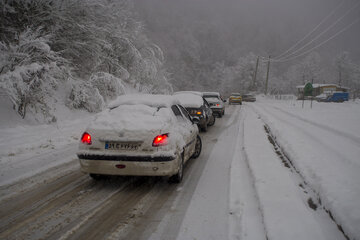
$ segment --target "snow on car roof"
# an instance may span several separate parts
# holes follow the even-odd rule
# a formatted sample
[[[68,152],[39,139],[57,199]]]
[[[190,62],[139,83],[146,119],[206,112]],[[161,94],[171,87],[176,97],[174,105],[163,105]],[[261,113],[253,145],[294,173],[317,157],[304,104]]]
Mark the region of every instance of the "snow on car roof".
[[[174,92],[173,95],[183,94],[187,93],[188,94],[194,94],[199,96],[203,96],[203,93],[198,91],[177,91],[179,92]]]
[[[115,100],[111,102],[108,106],[110,109],[115,108],[121,105],[145,105],[153,107],[170,107],[173,105],[179,104],[178,100],[172,96],[168,95],[164,95],[142,94],[130,94],[128,95],[124,95],[120,96]]]
[[[175,95],[172,96],[179,100],[182,106],[189,108],[198,108],[202,106],[204,101],[202,97],[198,95],[190,93],[178,93]]]
[[[220,93],[218,92],[203,92],[203,96],[205,97],[210,96],[216,96],[220,97]]]

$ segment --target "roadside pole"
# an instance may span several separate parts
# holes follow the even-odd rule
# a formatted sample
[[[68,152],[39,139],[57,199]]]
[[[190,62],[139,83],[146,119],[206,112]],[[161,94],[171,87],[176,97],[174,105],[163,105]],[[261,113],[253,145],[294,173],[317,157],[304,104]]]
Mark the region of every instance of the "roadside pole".
[[[302,108],[304,108],[304,103],[305,97],[305,93],[303,91],[303,97],[302,104]]]
[[[304,88],[303,97],[303,105],[304,107],[304,102],[305,96],[310,96],[312,98],[312,96],[313,88],[312,83],[308,82],[309,83],[305,84]],[[311,108],[312,106],[312,99],[311,100]]]
[[[268,81],[269,75],[270,61],[271,56],[269,54],[269,58],[267,66],[267,72],[265,86],[265,95],[267,95],[268,87]]]
[[[312,90],[311,93],[311,109],[312,109],[313,95]],[[313,77],[311,83],[313,86]]]
[[[257,72],[258,70],[259,56],[257,58],[255,70],[253,77],[253,83],[252,90],[254,91],[255,90],[256,82]]]

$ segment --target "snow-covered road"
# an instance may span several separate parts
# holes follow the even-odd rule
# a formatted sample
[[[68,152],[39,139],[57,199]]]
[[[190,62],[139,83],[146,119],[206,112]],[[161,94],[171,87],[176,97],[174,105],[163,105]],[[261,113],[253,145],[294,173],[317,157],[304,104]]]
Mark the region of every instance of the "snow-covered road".
[[[308,105],[301,109],[301,101],[283,101],[259,98],[258,102],[227,106],[226,115],[205,133],[200,134],[203,140],[203,151],[199,159],[193,159],[186,165],[183,182],[178,185],[169,184],[163,178],[147,178],[115,177],[105,181],[95,182],[79,171],[78,163],[74,158],[78,139],[84,126],[84,119],[65,122],[56,126],[0,128],[0,239],[109,239],[249,239],[359,239],[360,219],[360,127],[360,102],[333,103],[314,103],[312,110]]]

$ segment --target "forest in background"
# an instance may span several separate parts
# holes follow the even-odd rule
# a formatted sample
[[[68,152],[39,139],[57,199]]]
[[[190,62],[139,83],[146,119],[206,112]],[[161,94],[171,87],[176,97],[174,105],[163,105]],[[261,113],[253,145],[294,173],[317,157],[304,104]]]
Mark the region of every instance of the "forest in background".
[[[235,92],[245,93],[251,91],[264,93],[268,56],[278,55],[305,35],[337,6],[336,12],[323,23],[307,40],[311,39],[329,27],[356,3],[356,1],[347,1],[340,4],[338,0],[274,0],[270,1],[262,0],[185,0],[177,1],[155,0],[133,0],[139,15],[144,21],[148,35],[153,40],[163,49],[166,61],[165,65],[172,76],[170,80],[175,90],[186,90],[219,91],[226,95]],[[301,85],[307,82],[322,83],[339,83],[339,73],[341,72],[341,85],[348,87],[359,94],[360,86],[360,50],[356,41],[358,23],[348,30],[322,47],[310,52],[295,60],[282,62],[271,62],[270,67],[268,93],[275,94],[296,93],[296,85]],[[360,9],[358,6],[319,39],[297,53],[302,53],[334,34],[357,16]],[[260,58],[256,80],[253,80],[258,55],[267,58]],[[343,44],[345,38],[348,45]]]

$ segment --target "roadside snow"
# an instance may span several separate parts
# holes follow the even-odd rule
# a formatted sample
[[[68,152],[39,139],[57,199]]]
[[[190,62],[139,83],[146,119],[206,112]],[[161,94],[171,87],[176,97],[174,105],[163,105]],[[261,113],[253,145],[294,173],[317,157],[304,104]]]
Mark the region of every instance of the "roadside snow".
[[[290,158],[293,164],[309,185],[319,196],[324,207],[351,239],[360,239],[360,161],[360,143],[359,139],[360,133],[360,102],[328,103],[321,103],[313,102],[313,108],[310,108],[310,102],[306,101],[303,109],[300,101],[279,101],[260,98],[258,102],[252,106],[270,128],[272,133],[281,147],[283,152]]]
[[[329,240],[344,239],[335,228],[333,233],[324,233],[323,228],[319,227],[321,225],[312,214],[312,209],[299,196],[299,186],[296,186],[290,175],[288,170],[282,164],[268,140],[264,129],[264,125],[254,112],[247,110],[247,117],[245,121],[244,136],[245,142],[244,146],[250,167],[255,179],[255,185],[260,201],[260,207],[263,215],[266,232],[268,239],[318,239],[316,240],[324,239]]]
[[[84,124],[89,117],[87,116],[80,119],[61,122],[57,124],[32,126],[30,125],[22,125],[12,128],[0,128],[0,166],[1,170],[0,175],[0,187],[25,178],[33,176],[50,168],[56,166],[72,161],[76,157],[75,153],[79,139],[85,127]]]

